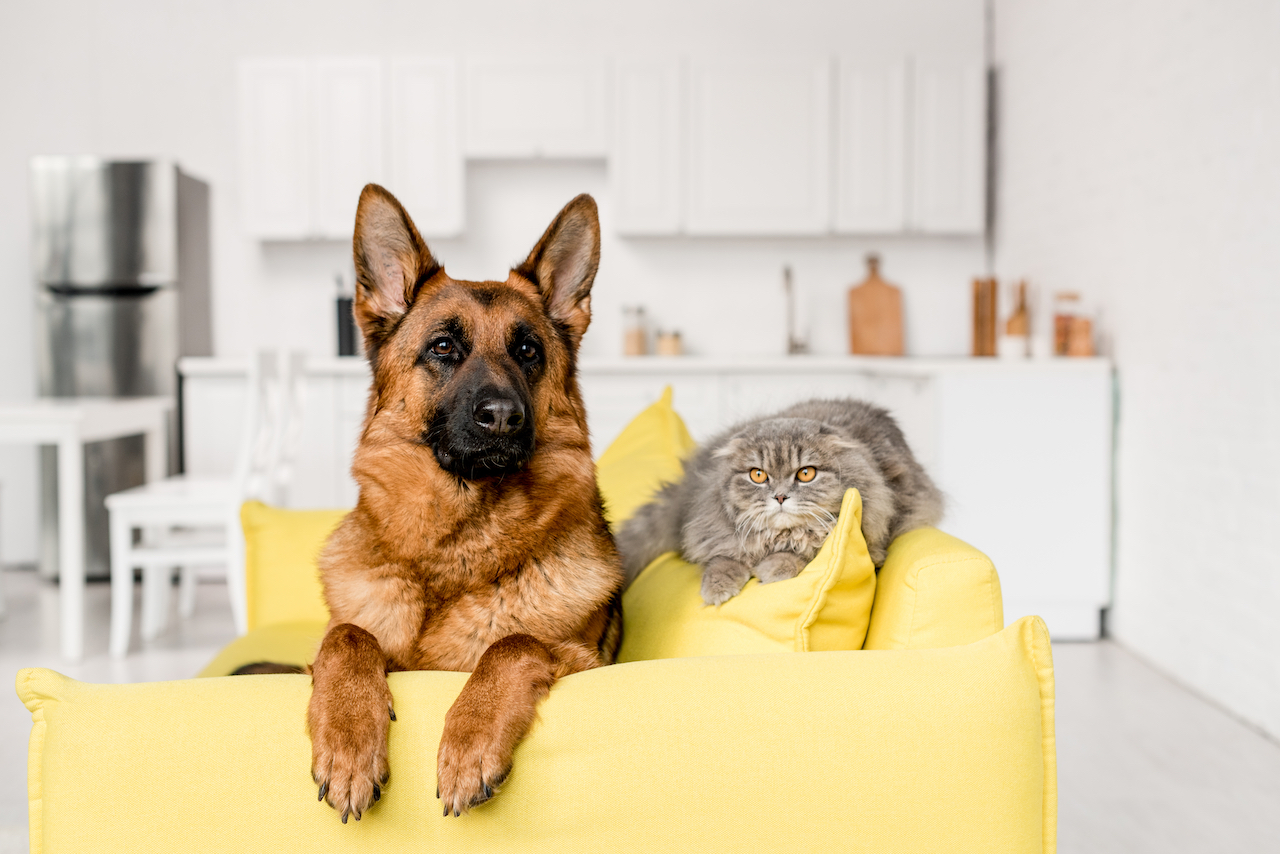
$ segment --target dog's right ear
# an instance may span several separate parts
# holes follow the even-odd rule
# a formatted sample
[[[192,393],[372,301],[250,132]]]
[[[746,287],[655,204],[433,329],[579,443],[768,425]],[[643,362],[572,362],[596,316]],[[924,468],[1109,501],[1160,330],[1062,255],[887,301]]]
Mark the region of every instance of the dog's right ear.
[[[372,362],[376,362],[377,351],[402,318],[423,284],[441,269],[404,208],[387,190],[375,184],[367,184],[359,199],[353,241],[353,257],[357,281],[353,314],[364,338],[365,350]]]

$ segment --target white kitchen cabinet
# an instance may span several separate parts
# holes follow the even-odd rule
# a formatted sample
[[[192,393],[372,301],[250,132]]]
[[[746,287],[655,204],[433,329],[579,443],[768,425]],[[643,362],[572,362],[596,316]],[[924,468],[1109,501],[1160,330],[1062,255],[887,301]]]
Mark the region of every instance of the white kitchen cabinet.
[[[606,67],[604,61],[476,59],[466,64],[464,113],[466,157],[478,158],[536,158],[545,157],[600,158],[607,157],[610,119]]]
[[[685,232],[697,235],[821,234],[830,231],[830,154],[830,61],[825,57],[817,59],[734,61],[693,60],[690,65],[688,115],[688,192]]]
[[[425,236],[455,236],[463,230],[463,163],[460,151],[455,62],[447,59],[420,58],[391,61],[387,81],[382,60],[370,57],[241,60],[239,68],[241,192],[246,230],[264,240],[350,239],[360,191],[367,182],[386,183],[408,209]]]
[[[622,60],[615,65],[614,129],[608,167],[615,228],[623,235],[648,235],[677,234],[682,228],[684,178],[682,164],[683,119],[682,68],[679,59],[664,60]]]
[[[1029,613],[1042,615],[1056,639],[1098,638],[1101,612],[1110,602],[1113,403],[1112,367],[1106,359],[1062,359],[1014,362],[991,359],[905,359],[866,357],[796,357],[754,360],[642,357],[581,362],[580,378],[595,454],[600,454],[634,416],[673,386],[675,408],[700,442],[740,419],[766,413],[810,397],[853,396],[874,402],[892,411],[914,452],[948,497],[942,529],[975,545],[991,557],[1000,574],[1007,623]],[[370,380],[366,363],[359,358],[321,358],[307,362],[304,415],[289,503],[293,506],[353,506],[357,493],[348,471],[361,427]],[[246,360],[187,358],[180,362],[186,471],[194,475],[226,476],[232,470],[246,384]]]
[[[350,239],[359,192],[366,182],[383,180],[381,69],[378,59],[362,58],[256,59],[241,61],[239,68],[241,190],[245,225],[248,233],[263,240]]]
[[[406,208],[421,232],[429,236],[456,236],[461,234],[465,225],[464,187],[465,165],[460,151],[456,63],[449,59],[406,59],[393,60],[390,64],[389,108],[389,188]]]
[[[914,60],[912,72],[912,96],[913,116],[910,229],[918,232],[944,234],[981,234],[985,226],[986,127],[987,117],[985,74],[981,62],[974,60],[948,60],[925,56]]]
[[[891,234],[905,232],[907,225],[907,149],[908,59],[902,56],[878,62],[846,57],[840,59],[838,66],[836,109],[835,201],[834,230],[841,233]]]
[[[381,62],[375,58],[322,58],[314,61],[314,127],[311,135],[315,154],[312,162],[314,195],[312,213],[312,236],[331,239],[350,239],[359,195],[366,183],[383,183],[383,118]]]
[[[238,68],[239,183],[244,223],[249,234],[265,239],[291,239],[305,236],[310,232],[312,184],[311,159],[311,66],[306,59],[254,59],[241,61]]]

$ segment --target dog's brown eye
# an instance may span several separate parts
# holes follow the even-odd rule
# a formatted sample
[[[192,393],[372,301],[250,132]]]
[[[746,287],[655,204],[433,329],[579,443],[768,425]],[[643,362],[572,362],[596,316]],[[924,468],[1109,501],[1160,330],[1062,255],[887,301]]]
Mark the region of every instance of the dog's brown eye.
[[[520,358],[526,361],[533,360],[538,354],[537,348],[533,345],[529,343],[524,343],[518,348],[517,353]]]
[[[454,345],[452,341],[448,339],[440,339],[433,344],[431,348],[431,352],[437,355],[446,356],[452,354],[454,350]]]
[[[802,482],[811,482],[816,476],[817,471],[815,467],[807,466],[799,470],[796,475],[798,480]]]
[[[749,476],[754,483],[764,483],[768,478],[767,473],[761,469],[757,468],[754,468],[749,471]]]

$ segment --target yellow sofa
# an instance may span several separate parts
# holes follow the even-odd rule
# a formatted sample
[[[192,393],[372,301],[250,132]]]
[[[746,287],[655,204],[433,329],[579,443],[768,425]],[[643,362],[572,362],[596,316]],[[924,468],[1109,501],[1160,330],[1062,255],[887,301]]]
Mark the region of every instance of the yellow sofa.
[[[251,631],[222,651],[197,680],[127,685],[85,685],[48,670],[24,670],[18,674],[17,691],[34,716],[28,769],[32,852],[451,851],[700,851],[1053,852],[1057,834],[1051,652],[1045,624],[1033,616],[1003,628],[998,578],[989,560],[971,546],[930,528],[899,537],[877,576],[862,650],[775,652],[630,661],[566,678],[554,686],[498,798],[460,818],[443,818],[434,795],[436,748],[445,714],[467,675],[435,672],[396,673],[388,677],[398,712],[389,737],[392,778],[381,801],[357,823],[342,824],[336,812],[316,800],[304,719],[311,683],[302,675],[231,677],[221,675],[254,660],[307,662],[324,628],[313,559],[338,512],[290,512],[256,505],[245,509]],[[639,445],[601,458],[601,484],[615,522],[644,500],[617,484],[673,476],[667,452],[644,459],[651,429]],[[687,446],[666,402],[648,414]]]

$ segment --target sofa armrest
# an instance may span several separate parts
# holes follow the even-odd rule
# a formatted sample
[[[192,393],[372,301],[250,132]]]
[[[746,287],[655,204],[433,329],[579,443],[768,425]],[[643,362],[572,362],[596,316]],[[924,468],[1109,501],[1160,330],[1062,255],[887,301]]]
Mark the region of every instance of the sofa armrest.
[[[1000,583],[994,566],[986,555],[964,542],[934,528],[928,527],[914,530],[897,538],[890,546],[886,560],[878,575],[877,587],[864,649],[930,649],[968,644],[998,632],[1004,627]]]
[[[323,851],[573,852],[738,851],[1035,852],[1053,851],[1056,817],[1052,660],[1044,622],[1030,616],[984,641],[952,649],[765,654],[647,661],[604,667],[566,677],[551,689],[498,797],[460,818],[443,818],[435,796],[436,754],[445,715],[468,677],[462,672],[395,672],[388,677],[397,710],[389,741],[391,777],[381,800],[357,821],[343,825],[339,814],[318,800],[304,721],[311,685],[303,675],[245,676],[120,685],[83,684],[47,670],[23,670],[17,677],[17,692],[32,714],[28,787],[32,853]]]

